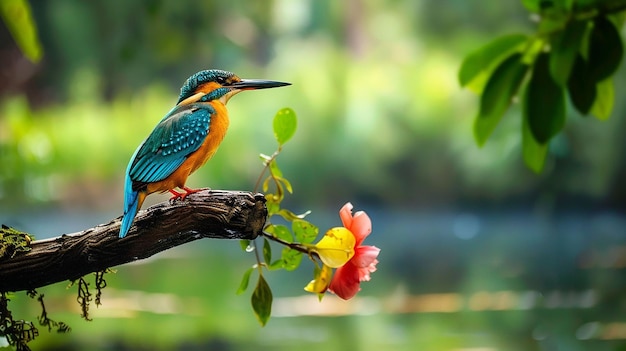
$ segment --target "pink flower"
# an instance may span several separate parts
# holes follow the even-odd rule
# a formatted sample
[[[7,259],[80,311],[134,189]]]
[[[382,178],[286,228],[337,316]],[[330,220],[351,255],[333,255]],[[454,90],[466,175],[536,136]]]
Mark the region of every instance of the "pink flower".
[[[341,298],[346,300],[352,298],[360,289],[360,282],[370,280],[370,274],[376,270],[377,259],[380,249],[374,246],[360,246],[364,239],[371,233],[372,227],[371,220],[365,212],[359,211],[352,215],[352,203],[346,203],[339,212],[339,214],[345,228],[352,232],[355,237],[354,256],[343,266],[338,268],[333,276],[329,286],[329,290]]]

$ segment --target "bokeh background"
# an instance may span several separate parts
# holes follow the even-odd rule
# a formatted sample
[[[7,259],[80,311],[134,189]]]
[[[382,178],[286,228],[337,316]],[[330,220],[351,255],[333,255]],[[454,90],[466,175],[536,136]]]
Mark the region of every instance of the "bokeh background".
[[[423,0],[122,1],[31,0],[31,7],[43,49],[43,60],[35,65],[23,56],[3,23],[0,27],[0,222],[43,238],[79,231],[108,221],[122,214],[124,169],[133,151],[177,100],[179,87],[189,75],[206,68],[227,69],[244,77],[289,81],[292,87],[240,94],[229,103],[231,130],[214,159],[190,178],[188,186],[251,191],[262,168],[258,155],[276,150],[270,122],[278,108],[291,107],[298,115],[298,130],[277,161],[295,189],[285,202],[295,212],[313,211],[309,219],[323,229],[340,224],[337,211],[348,200],[371,216],[375,228],[367,243],[382,248],[378,270],[356,298],[347,303],[327,295],[321,303],[301,289],[311,278],[312,266],[305,262],[296,273],[274,272],[267,275],[275,297],[273,316],[266,328],[260,328],[252,313],[248,294],[234,295],[244,271],[255,262],[252,254],[243,252],[237,242],[205,240],[163,252],[150,259],[117,268],[117,274],[108,275],[102,306],[90,308],[92,322],[80,321],[75,288],[60,284],[38,289],[45,294],[50,318],[71,324],[71,334],[42,333],[31,345],[36,350],[320,350],[626,350],[626,220],[625,100],[620,97],[626,83],[624,67],[615,75],[617,97],[613,116],[604,123],[570,110],[566,129],[551,143],[549,160],[542,174],[534,174],[524,166],[521,155],[520,108],[514,105],[485,147],[477,148],[470,129],[477,110],[478,96],[459,88],[456,73],[463,57],[496,36],[514,32],[532,33],[536,25],[519,1]],[[14,317],[36,321],[40,305],[19,292],[10,298]],[[144,207],[168,197],[152,195]]]

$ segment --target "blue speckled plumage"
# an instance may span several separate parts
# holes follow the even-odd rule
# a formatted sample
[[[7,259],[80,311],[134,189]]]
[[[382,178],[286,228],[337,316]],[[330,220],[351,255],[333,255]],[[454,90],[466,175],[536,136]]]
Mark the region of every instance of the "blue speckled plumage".
[[[124,200],[124,213],[121,224],[119,238],[126,236],[136,215],[146,196],[152,193],[170,191],[177,197],[184,198],[186,195],[199,190],[189,189],[184,185],[188,176],[211,157],[224,137],[229,124],[225,105],[229,98],[243,90],[272,88],[289,85],[289,83],[259,80],[243,80],[230,72],[219,70],[203,70],[188,78],[181,89],[177,105],[162,119],[144,142],[136,149],[126,169]],[[176,192],[174,188],[186,190],[184,194]]]
[[[125,237],[139,208],[139,193],[146,184],[164,180],[180,167],[190,154],[197,150],[202,144],[209,132],[211,116],[215,111],[210,105],[199,106],[195,104],[178,106],[168,113],[155,128],[148,138],[138,147],[131,159],[126,171],[125,188],[125,208],[120,230],[120,237]]]
[[[158,124],[150,135],[139,148],[134,158],[128,173],[132,181],[138,183],[148,183],[163,180],[173,173],[184,161],[190,154],[198,149],[209,132],[211,116],[215,111],[209,104],[201,107],[195,104],[179,106],[173,110]]]

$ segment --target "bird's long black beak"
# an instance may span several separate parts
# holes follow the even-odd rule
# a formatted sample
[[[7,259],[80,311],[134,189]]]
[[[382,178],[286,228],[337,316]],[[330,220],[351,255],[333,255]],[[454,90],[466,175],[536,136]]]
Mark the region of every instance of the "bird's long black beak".
[[[241,90],[251,90],[273,88],[277,87],[288,86],[292,84],[290,83],[282,82],[266,80],[250,79],[242,79],[241,81],[232,83],[230,87]]]

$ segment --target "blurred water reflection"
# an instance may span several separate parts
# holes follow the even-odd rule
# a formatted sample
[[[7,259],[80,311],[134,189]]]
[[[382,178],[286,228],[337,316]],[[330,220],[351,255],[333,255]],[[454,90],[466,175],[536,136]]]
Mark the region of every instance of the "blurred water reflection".
[[[162,337],[170,341],[165,349],[183,349],[180,344],[218,338],[232,349],[245,349],[254,345],[282,350],[297,348],[316,350],[322,345],[331,349],[377,350],[381,349],[416,350],[615,350],[626,341],[626,322],[621,311],[626,302],[626,259],[625,216],[610,212],[574,212],[537,215],[533,212],[503,210],[443,212],[379,211],[367,208],[375,226],[368,243],[382,248],[379,269],[357,298],[347,302],[328,295],[320,304],[315,297],[301,292],[312,268],[305,263],[297,275],[282,273],[270,274],[268,278],[275,294],[273,318],[268,327],[261,329],[255,323],[247,298],[234,294],[240,276],[252,259],[234,242],[204,240],[163,253],[141,264],[123,266],[111,277],[103,298],[103,306],[92,312],[96,323],[72,322],[73,338],[43,333],[41,345],[57,343],[95,347],[87,336],[94,333],[108,335],[122,344],[151,343],[143,334],[166,325]],[[29,221],[18,215],[0,219],[26,223],[34,233],[45,225],[48,233],[61,234],[70,224],[85,227],[108,221],[96,215],[51,212],[38,215],[45,223]],[[73,294],[61,288],[49,287],[53,314],[63,316],[73,309]],[[315,220],[321,227],[334,225],[337,220],[335,212],[314,211]],[[147,321],[152,327],[131,326],[138,320]],[[194,329],[195,333],[182,332],[177,323]],[[236,334],[241,325],[245,325],[249,333]],[[30,301],[18,299],[17,305],[27,305]],[[124,328],[135,330],[130,335]]]

